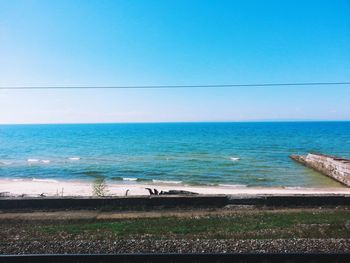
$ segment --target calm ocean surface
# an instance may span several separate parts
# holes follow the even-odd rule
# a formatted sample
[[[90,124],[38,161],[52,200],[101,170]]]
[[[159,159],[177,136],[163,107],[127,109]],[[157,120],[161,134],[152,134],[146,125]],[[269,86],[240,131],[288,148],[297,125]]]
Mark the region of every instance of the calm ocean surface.
[[[350,158],[350,122],[286,122],[282,123],[175,123],[153,124],[87,124],[65,125],[0,125],[0,178],[44,180],[93,180],[101,176],[109,180],[129,183],[139,181],[171,181],[175,183],[221,185],[316,187],[341,187],[341,185],[328,178],[298,164],[289,159],[289,154],[304,154],[308,152],[318,152]]]

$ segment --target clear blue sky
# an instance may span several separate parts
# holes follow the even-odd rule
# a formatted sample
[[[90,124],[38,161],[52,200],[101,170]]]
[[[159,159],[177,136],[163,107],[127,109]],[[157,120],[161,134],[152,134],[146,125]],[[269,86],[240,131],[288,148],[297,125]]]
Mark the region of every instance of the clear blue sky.
[[[197,84],[350,81],[350,1],[342,0],[316,1],[260,1],[150,0],[81,1],[73,0],[49,0],[34,1],[0,0],[0,86],[111,85],[162,85]],[[12,91],[0,90],[0,123],[47,123],[92,122],[222,121],[281,120],[350,120],[350,86],[309,87],[244,88],[222,89],[140,90],[94,90]]]

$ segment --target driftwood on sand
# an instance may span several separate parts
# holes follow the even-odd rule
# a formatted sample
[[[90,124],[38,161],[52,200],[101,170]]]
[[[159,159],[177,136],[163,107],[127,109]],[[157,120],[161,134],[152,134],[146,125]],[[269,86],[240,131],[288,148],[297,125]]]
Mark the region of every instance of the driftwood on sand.
[[[159,191],[156,189],[146,188],[144,189],[148,190],[148,191],[150,195],[197,195],[198,193],[188,191],[180,190],[175,190],[163,191]]]

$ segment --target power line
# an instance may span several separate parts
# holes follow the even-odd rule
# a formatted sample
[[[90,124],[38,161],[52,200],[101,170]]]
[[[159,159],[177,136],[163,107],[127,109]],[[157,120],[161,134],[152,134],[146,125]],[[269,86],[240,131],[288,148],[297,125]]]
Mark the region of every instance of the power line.
[[[239,84],[214,84],[192,85],[150,85],[128,86],[6,86],[0,87],[0,90],[38,90],[47,89],[45,90],[52,89],[163,89],[186,88],[224,88],[247,87],[264,87],[287,86],[318,86],[341,85],[350,85],[350,82],[297,82],[293,83],[261,83]]]

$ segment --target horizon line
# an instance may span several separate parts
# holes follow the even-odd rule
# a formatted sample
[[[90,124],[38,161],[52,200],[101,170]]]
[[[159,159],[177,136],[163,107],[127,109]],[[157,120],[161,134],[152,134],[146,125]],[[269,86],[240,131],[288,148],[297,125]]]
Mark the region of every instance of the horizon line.
[[[185,88],[222,88],[245,87],[264,87],[287,86],[317,86],[340,85],[350,85],[350,81],[336,81],[334,82],[297,82],[275,83],[254,83],[218,84],[212,84],[174,85],[117,85],[95,86],[84,85],[68,86],[63,86],[59,85],[55,86],[42,86],[32,85],[24,86],[26,85],[10,86],[0,86],[0,90],[27,90],[50,89],[162,89]]]
[[[167,121],[133,122],[61,122],[47,123],[43,122],[33,123],[0,123],[0,126],[5,125],[75,125],[79,124],[83,125],[100,124],[170,124],[193,123],[288,123],[323,122],[350,122],[350,119],[347,119],[343,120],[250,120],[228,121]]]

